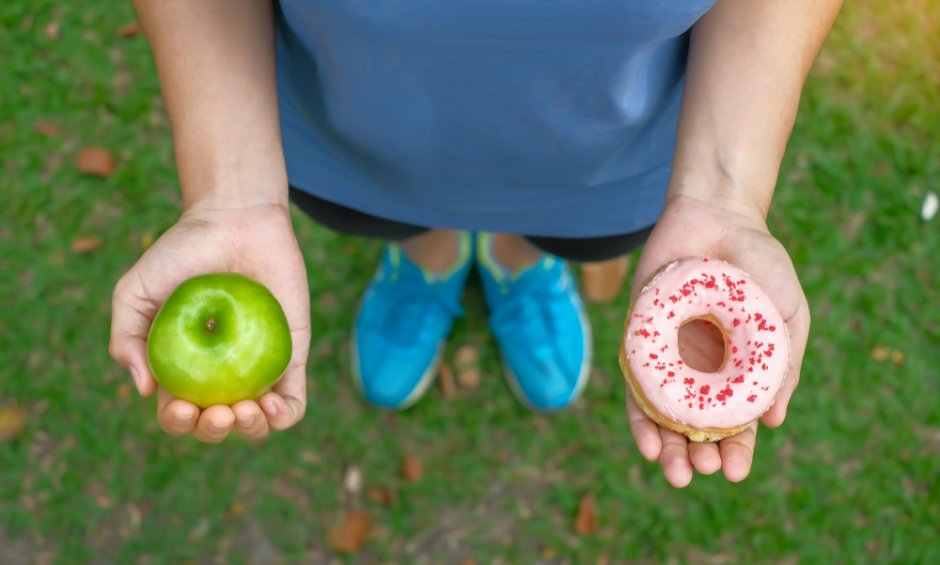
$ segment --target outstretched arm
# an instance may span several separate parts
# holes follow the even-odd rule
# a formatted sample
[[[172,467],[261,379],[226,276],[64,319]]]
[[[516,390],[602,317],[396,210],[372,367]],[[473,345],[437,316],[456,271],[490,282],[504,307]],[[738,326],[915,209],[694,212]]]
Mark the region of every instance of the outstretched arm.
[[[272,429],[285,429],[301,419],[306,407],[305,368],[310,336],[308,290],[304,265],[291,225],[288,204],[288,188],[279,130],[274,57],[274,27],[271,1],[254,0],[206,0],[192,1],[136,0],[138,14],[152,48],[173,132],[177,164],[183,193],[183,212],[178,222],[157,241],[117,283],[113,297],[110,352],[116,361],[130,370],[142,395],[152,394],[157,386],[147,366],[145,345],[151,322],[164,301],[179,283],[192,276],[212,272],[237,272],[261,281],[278,298],[287,316],[293,338],[293,356],[287,370],[274,389],[257,400],[242,401],[232,406],[213,406],[204,410],[159,390],[157,419],[165,431],[172,434],[192,434],[202,441],[217,442],[225,438],[233,428],[250,438],[262,438]]]
[[[665,262],[692,256],[708,256],[727,260],[751,274],[765,289],[787,321],[792,350],[786,383],[774,406],[761,420],[770,427],[782,424],[791,395],[797,384],[809,329],[809,309],[792,264],[784,248],[767,232],[766,219],[787,141],[792,130],[805,78],[841,5],[841,0],[720,0],[692,29],[686,86],[680,116],[676,153],[664,212],[644,250],[634,279],[634,292]],[[660,427],[647,418],[628,395],[628,408],[633,436],[641,453],[649,460],[659,460],[668,481],[678,488],[691,482],[693,469],[708,475],[722,468],[728,480],[742,481],[750,471],[756,437],[757,423],[744,432],[715,444],[689,443],[685,437]]]

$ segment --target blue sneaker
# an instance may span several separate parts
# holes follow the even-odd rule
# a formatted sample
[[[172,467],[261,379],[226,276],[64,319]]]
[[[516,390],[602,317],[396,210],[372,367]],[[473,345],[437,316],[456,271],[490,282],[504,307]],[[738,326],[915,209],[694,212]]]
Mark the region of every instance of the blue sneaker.
[[[441,361],[445,342],[452,328],[453,320],[463,314],[459,303],[467,276],[472,266],[473,239],[469,232],[458,232],[458,260],[452,269],[442,274],[429,273],[409,260],[396,243],[387,244],[374,278],[361,300],[352,336],[352,369],[354,380],[368,401],[379,407],[397,410],[407,408],[421,397],[433,381]]]
[[[505,371],[512,390],[523,403],[536,410],[551,411],[565,408],[580,395],[589,377],[591,358],[591,330],[573,276],[564,261],[548,254],[537,263],[517,273],[511,274],[497,262],[491,252],[491,233],[478,234],[477,253],[486,301],[490,309],[490,325],[502,353]]]

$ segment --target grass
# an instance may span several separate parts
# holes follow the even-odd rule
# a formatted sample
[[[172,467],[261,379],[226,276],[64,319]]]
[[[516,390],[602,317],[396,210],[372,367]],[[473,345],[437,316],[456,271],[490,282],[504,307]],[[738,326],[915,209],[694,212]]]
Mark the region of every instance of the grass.
[[[940,192],[940,43],[940,5],[922,1],[848,3],[808,83],[769,223],[795,259],[815,317],[801,385],[783,429],[761,431],[753,475],[739,486],[717,477],[698,477],[686,491],[671,490],[656,467],[643,461],[630,442],[616,353],[627,296],[590,311],[596,337],[596,372],[579,405],[550,419],[520,408],[501,379],[477,285],[466,294],[468,317],[457,326],[448,353],[464,342],[480,347],[484,377],[479,388],[445,400],[437,387],[415,409],[394,416],[364,407],[351,386],[346,350],[351,313],[376,261],[380,244],[333,235],[297,214],[296,225],[311,279],[315,334],[308,372],[312,390],[307,418],[294,429],[258,445],[234,440],[212,447],[161,434],[153,419],[153,401],[131,394],[128,377],[109,360],[106,349],[112,283],[178,215],[179,199],[169,135],[149,54],[143,37],[120,38],[115,30],[134,19],[130,4],[9,1],[0,6],[0,146],[0,307],[0,407],[26,406],[29,421],[16,439],[0,445],[0,563],[260,563],[331,562],[326,533],[346,508],[341,479],[348,466],[361,468],[366,485],[384,485],[398,497],[391,508],[364,502],[377,527],[364,549],[347,562],[507,562],[592,563],[605,556],[611,562],[733,563],[940,563],[940,384],[940,227],[918,216],[927,191]],[[74,166],[75,153],[88,143],[108,147],[117,155],[117,173],[105,179],[81,175]],[[572,525],[579,497],[594,494],[602,527],[592,535],[575,536]],[[424,478],[411,484],[401,479],[400,462],[408,454],[424,462]],[[90,235],[103,241],[93,253],[72,253],[70,242]],[[56,136],[37,132],[38,121],[57,125]]]

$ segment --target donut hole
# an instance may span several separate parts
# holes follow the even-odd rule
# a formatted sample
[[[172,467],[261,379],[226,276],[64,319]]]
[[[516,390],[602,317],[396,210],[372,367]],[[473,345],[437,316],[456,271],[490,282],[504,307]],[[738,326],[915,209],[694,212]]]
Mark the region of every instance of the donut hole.
[[[679,355],[685,364],[695,370],[707,373],[714,373],[719,371],[724,362],[726,353],[726,343],[724,335],[721,329],[713,320],[705,318],[694,318],[683,323],[678,330],[678,337]]]

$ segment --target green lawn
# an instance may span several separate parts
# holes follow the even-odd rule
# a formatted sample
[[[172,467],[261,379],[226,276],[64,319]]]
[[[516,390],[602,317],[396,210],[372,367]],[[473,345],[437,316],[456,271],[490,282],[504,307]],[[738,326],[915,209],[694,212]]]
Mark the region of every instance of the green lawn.
[[[590,310],[596,338],[596,371],[581,403],[553,418],[535,415],[520,407],[502,380],[476,283],[467,292],[468,317],[457,326],[448,354],[465,342],[479,346],[484,376],[479,387],[446,399],[438,387],[408,413],[389,415],[365,407],[351,386],[346,349],[352,311],[378,257],[379,243],[338,237],[296,214],[296,227],[307,261],[312,289],[314,340],[308,373],[312,390],[307,417],[297,427],[258,445],[234,440],[215,447],[164,435],[153,420],[154,402],[131,394],[128,377],[107,356],[111,288],[118,277],[177,216],[180,204],[169,135],[145,39],[118,36],[117,29],[134,20],[130,2],[64,2],[12,0],[0,4],[0,409],[22,406],[29,413],[24,430],[0,445],[0,563],[330,563],[327,533],[352,502],[341,487],[346,468],[360,468],[365,486],[383,486],[396,494],[392,507],[362,501],[375,526],[364,548],[347,562],[528,562],[751,563],[940,563],[940,218],[922,222],[919,209],[928,191],[940,192],[940,2],[858,0],[847,5],[809,81],[769,223],[794,256],[815,320],[802,378],[784,428],[761,432],[753,473],[743,485],[699,476],[687,490],[672,490],[654,465],[642,460],[630,441],[617,350],[627,298]],[[75,167],[76,153],[88,144],[105,146],[116,154],[117,172],[106,179],[82,174]],[[580,497],[594,495],[601,528],[591,535],[575,535],[572,525]],[[401,461],[406,455],[423,461],[424,477],[410,484],[402,478]],[[100,237],[101,248],[80,255],[70,245],[77,237]]]

